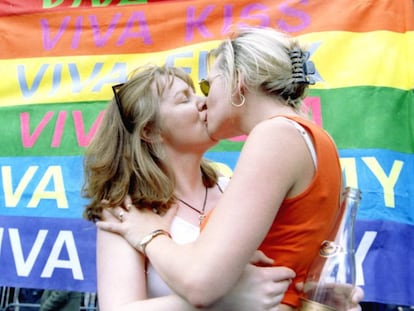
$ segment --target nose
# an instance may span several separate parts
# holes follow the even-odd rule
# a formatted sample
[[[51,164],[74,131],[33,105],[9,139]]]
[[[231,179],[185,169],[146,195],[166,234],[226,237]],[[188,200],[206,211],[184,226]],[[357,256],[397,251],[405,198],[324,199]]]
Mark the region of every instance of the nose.
[[[206,97],[202,96],[199,96],[196,102],[196,104],[198,111],[202,111],[207,109],[206,101]]]

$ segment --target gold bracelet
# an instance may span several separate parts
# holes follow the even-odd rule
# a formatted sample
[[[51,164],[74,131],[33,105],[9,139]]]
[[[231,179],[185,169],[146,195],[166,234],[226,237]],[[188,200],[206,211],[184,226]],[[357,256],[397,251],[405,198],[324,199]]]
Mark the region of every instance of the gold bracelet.
[[[141,252],[145,257],[146,255],[145,250],[148,244],[156,237],[160,235],[165,235],[171,238],[171,236],[169,232],[162,229],[158,229],[153,231],[144,237],[136,247],[140,253]]]

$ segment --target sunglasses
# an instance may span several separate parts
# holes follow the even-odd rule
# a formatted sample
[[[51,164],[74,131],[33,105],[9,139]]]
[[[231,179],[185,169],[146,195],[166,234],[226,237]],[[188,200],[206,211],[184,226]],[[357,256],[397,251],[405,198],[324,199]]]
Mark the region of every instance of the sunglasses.
[[[119,92],[120,88],[124,85],[124,83],[120,83],[122,84],[119,84],[112,86],[112,91],[113,89],[114,96],[119,112],[122,122],[126,130],[130,133],[134,132],[133,131],[134,126],[125,116],[122,105],[121,100],[119,96]]]
[[[199,86],[201,91],[204,96],[208,96],[210,89],[210,82],[208,80],[204,79],[203,79],[199,81]]]
[[[210,89],[210,85],[213,81],[213,80],[222,75],[223,74],[218,74],[212,78],[211,81],[211,82],[206,79],[203,79],[198,82],[201,91],[204,96],[208,96]]]

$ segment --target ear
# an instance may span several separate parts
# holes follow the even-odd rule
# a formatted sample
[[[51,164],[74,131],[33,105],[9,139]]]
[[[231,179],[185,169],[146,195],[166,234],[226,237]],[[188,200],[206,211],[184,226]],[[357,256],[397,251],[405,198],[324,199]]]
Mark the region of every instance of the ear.
[[[158,140],[161,140],[162,142],[162,136],[159,132],[155,132],[154,129],[150,129],[149,125],[143,128],[143,129],[140,136],[140,139],[148,143],[152,143]]]
[[[145,126],[141,131],[140,136],[141,140],[145,141],[146,142],[152,142],[153,138],[153,134],[151,130],[148,126]]]
[[[234,92],[235,94],[233,95],[236,95],[236,93],[244,95],[245,89],[244,79],[244,75],[239,71],[237,71],[237,75],[235,88]]]

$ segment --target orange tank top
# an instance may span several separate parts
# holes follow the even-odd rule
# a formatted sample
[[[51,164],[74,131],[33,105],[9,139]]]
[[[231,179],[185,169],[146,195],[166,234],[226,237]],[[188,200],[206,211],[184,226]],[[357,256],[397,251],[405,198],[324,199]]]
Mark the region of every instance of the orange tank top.
[[[295,307],[299,306],[300,293],[295,290],[295,283],[304,281],[309,267],[313,259],[317,255],[321,242],[327,238],[336,215],[339,209],[342,183],[342,174],[337,150],[334,142],[327,132],[312,122],[298,117],[284,116],[287,118],[297,122],[306,130],[312,139],[317,157],[317,166],[313,180],[305,191],[295,197],[284,200],[267,235],[259,248],[268,256],[275,260],[276,265],[291,267],[296,273],[296,277],[285,294],[282,303]]]
[[[314,178],[306,190],[297,196],[284,200],[268,233],[259,248],[269,257],[274,259],[277,266],[286,266],[296,271],[296,276],[287,291],[282,302],[295,308],[299,306],[300,293],[295,288],[295,283],[304,281],[309,267],[313,259],[317,255],[321,242],[327,238],[332,224],[339,209],[342,180],[342,174],[337,150],[334,142],[326,131],[312,122],[299,117],[281,116],[296,122],[304,128],[312,139],[317,159],[317,166]]]

